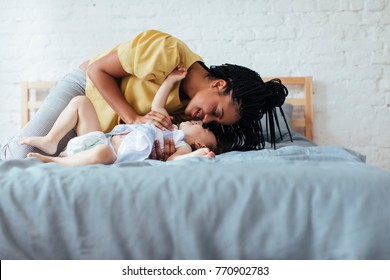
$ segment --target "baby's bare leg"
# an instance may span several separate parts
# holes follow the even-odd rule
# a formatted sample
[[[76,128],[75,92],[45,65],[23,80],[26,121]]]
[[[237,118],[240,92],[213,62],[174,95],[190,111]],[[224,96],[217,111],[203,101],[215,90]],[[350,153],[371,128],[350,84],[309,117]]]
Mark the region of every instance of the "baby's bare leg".
[[[57,150],[58,143],[71,129],[75,128],[78,136],[94,131],[101,131],[101,127],[95,110],[92,104],[88,98],[84,96],[79,96],[74,98],[73,98],[58,118],[52,128],[46,136],[38,137],[28,137],[21,139],[20,144],[23,144],[33,146],[48,154],[54,154]]]
[[[34,157],[40,160],[45,163],[52,162],[54,162],[54,160],[56,157],[41,155],[43,154],[37,153],[32,152],[27,154],[27,157]]]
[[[43,137],[25,137],[21,139],[20,138],[19,144],[27,145],[35,147],[48,154],[54,154],[57,150],[58,142],[54,141],[50,139],[45,136],[41,136]],[[30,153],[26,156],[29,157],[31,153]]]
[[[88,150],[66,157],[55,157],[45,156],[38,153],[29,153],[27,157],[35,157],[46,163],[49,162],[54,162],[62,165],[75,166],[81,166],[95,164],[113,164],[116,160],[116,155],[110,146],[104,144],[100,144],[95,146]]]

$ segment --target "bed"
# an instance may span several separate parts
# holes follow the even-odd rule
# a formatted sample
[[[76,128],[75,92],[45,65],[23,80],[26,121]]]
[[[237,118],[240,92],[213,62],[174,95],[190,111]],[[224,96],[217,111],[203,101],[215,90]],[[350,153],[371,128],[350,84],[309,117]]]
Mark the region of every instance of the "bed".
[[[282,78],[291,88],[292,95],[284,107],[288,121],[293,128],[291,143],[286,127],[282,126],[276,149],[268,148],[260,151],[232,152],[219,155],[215,159],[191,158],[175,162],[164,162],[149,160],[141,162],[79,167],[66,167],[53,164],[44,164],[35,159],[0,161],[0,259],[372,259],[390,259],[390,172],[366,163],[363,155],[341,147],[317,146],[312,140],[312,77]],[[39,107],[39,100],[30,100],[32,86],[40,85],[39,91],[53,83],[31,83],[22,87],[27,97],[23,114],[28,120],[29,110]]]

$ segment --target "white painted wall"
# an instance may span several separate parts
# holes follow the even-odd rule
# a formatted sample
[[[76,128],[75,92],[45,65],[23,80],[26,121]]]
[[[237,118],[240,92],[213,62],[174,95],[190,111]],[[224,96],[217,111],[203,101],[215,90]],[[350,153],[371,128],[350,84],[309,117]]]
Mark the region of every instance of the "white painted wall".
[[[335,145],[350,148],[367,155],[368,162],[390,170],[390,5],[389,0],[262,0],[199,0],[195,1],[175,0],[145,0],[141,1],[121,0],[106,1],[102,0],[28,0],[10,1],[0,0],[0,142],[16,131],[20,125],[20,82],[28,80],[56,80],[93,55],[118,43],[130,39],[139,32],[150,28],[162,30],[180,38],[205,59],[208,65],[227,62],[244,65],[257,70],[263,76],[289,76],[310,75],[314,76],[314,140],[321,145]]]

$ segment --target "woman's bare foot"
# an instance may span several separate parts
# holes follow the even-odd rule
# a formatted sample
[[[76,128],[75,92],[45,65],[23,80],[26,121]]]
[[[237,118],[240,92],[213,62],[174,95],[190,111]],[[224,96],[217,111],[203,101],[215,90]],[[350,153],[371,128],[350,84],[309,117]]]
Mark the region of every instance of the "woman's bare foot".
[[[40,160],[45,163],[52,162],[54,162],[54,157],[42,155],[43,154],[36,153],[30,152],[32,153],[28,153],[27,156],[27,157],[31,158],[29,157],[34,157]]]
[[[51,155],[55,153],[57,151],[58,143],[53,141],[49,139],[45,136],[41,137],[26,137],[22,138],[19,142],[19,144],[27,145],[35,147],[46,153]]]

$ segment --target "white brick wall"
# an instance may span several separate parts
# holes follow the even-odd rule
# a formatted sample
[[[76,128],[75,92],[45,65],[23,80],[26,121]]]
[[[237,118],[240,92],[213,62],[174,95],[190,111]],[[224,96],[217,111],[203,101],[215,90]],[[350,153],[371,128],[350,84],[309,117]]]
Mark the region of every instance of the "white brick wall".
[[[263,76],[314,75],[314,136],[317,143],[323,145],[336,145],[353,149],[367,155],[368,162],[390,169],[390,50],[390,0],[262,0],[243,1],[229,0],[200,0],[196,1],[174,0],[167,1],[153,0],[134,1],[126,0],[105,1],[101,0],[43,0],[31,1],[27,0],[11,1],[0,0],[0,142],[14,133],[20,124],[20,80],[56,80],[92,55],[119,42],[130,39],[138,32],[150,28],[159,29],[177,36],[188,43],[190,47],[203,56],[208,64],[218,64],[226,62],[241,64],[257,70]]]

